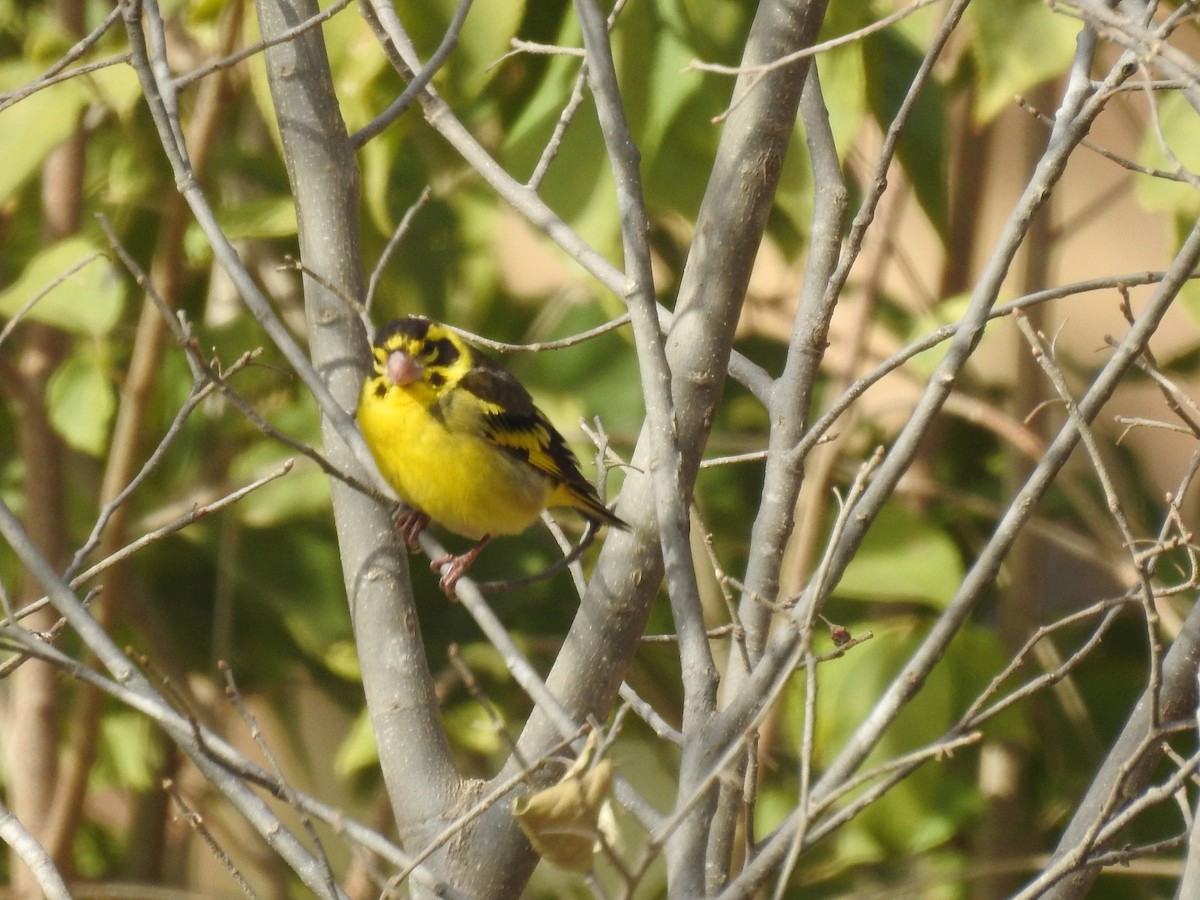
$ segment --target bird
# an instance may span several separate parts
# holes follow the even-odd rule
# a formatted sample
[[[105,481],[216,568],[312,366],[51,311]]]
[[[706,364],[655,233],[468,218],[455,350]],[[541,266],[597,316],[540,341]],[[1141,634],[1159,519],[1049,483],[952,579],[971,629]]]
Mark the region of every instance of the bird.
[[[391,321],[377,330],[373,341],[371,367],[364,381],[357,409],[357,421],[381,475],[408,507],[395,516],[395,524],[410,549],[416,549],[419,535],[432,520],[452,533],[477,541],[469,551],[432,560],[430,569],[441,570],[440,587],[453,599],[457,582],[492,538],[525,531],[547,507],[572,507],[594,524],[626,529],[630,526],[605,507],[565,441],[517,378],[446,325],[421,316],[411,315]]]

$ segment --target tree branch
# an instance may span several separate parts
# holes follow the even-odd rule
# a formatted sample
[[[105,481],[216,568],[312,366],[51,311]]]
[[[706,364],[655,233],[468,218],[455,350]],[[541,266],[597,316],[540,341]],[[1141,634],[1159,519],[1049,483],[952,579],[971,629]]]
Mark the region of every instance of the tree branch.
[[[331,482],[341,560],[370,715],[396,821],[405,845],[420,846],[442,828],[441,820],[458,799],[462,782],[451,760],[408,579],[407,558],[393,531],[389,509],[336,481]],[[358,170],[334,92],[321,32],[307,31],[266,50],[267,71],[297,210],[301,256],[306,268],[322,275],[321,280],[305,276],[306,315],[313,362],[338,409],[335,417],[323,406],[322,428],[328,457],[336,466],[354,471],[358,466],[344,439],[341,410],[354,408],[365,373],[366,336],[358,318],[336,295],[364,296],[358,237]],[[261,32],[267,40],[318,14],[316,0],[268,0],[257,4]]]

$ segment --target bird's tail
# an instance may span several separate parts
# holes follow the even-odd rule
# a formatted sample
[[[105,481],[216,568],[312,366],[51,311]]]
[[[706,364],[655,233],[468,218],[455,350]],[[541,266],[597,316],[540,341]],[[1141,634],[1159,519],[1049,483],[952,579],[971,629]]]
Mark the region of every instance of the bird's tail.
[[[558,487],[548,505],[553,506],[567,506],[577,509],[587,518],[598,524],[606,525],[623,530],[629,530],[630,526],[601,503],[590,485],[585,482],[582,488],[574,484],[563,484]]]

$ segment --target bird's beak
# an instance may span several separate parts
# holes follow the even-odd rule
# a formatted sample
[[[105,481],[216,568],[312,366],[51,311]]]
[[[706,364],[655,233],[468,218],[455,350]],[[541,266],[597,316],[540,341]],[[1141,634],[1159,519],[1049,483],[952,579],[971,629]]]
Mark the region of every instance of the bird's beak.
[[[390,353],[386,362],[386,373],[389,380],[393,385],[402,386],[410,384],[421,379],[423,372],[423,367],[409,354],[403,351],[397,350]]]

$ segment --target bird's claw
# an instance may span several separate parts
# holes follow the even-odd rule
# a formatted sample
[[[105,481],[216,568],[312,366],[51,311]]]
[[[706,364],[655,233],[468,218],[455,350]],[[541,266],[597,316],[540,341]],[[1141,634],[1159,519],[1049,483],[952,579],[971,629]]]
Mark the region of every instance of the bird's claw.
[[[418,539],[420,535],[430,522],[430,517],[421,510],[414,508],[407,508],[398,511],[392,516],[393,525],[401,535],[410,551],[415,551],[419,549]]]
[[[458,555],[447,555],[434,560],[430,564],[431,570],[435,572],[442,569],[439,583],[445,595],[452,601],[456,599],[455,588],[458,581],[472,565],[478,555],[491,540],[491,535],[485,535],[477,544],[465,553]]]
[[[457,600],[455,591],[457,582],[467,571],[474,557],[470,553],[457,556],[449,555],[433,560],[430,565],[431,570],[435,572],[441,569],[439,585],[449,600]]]

